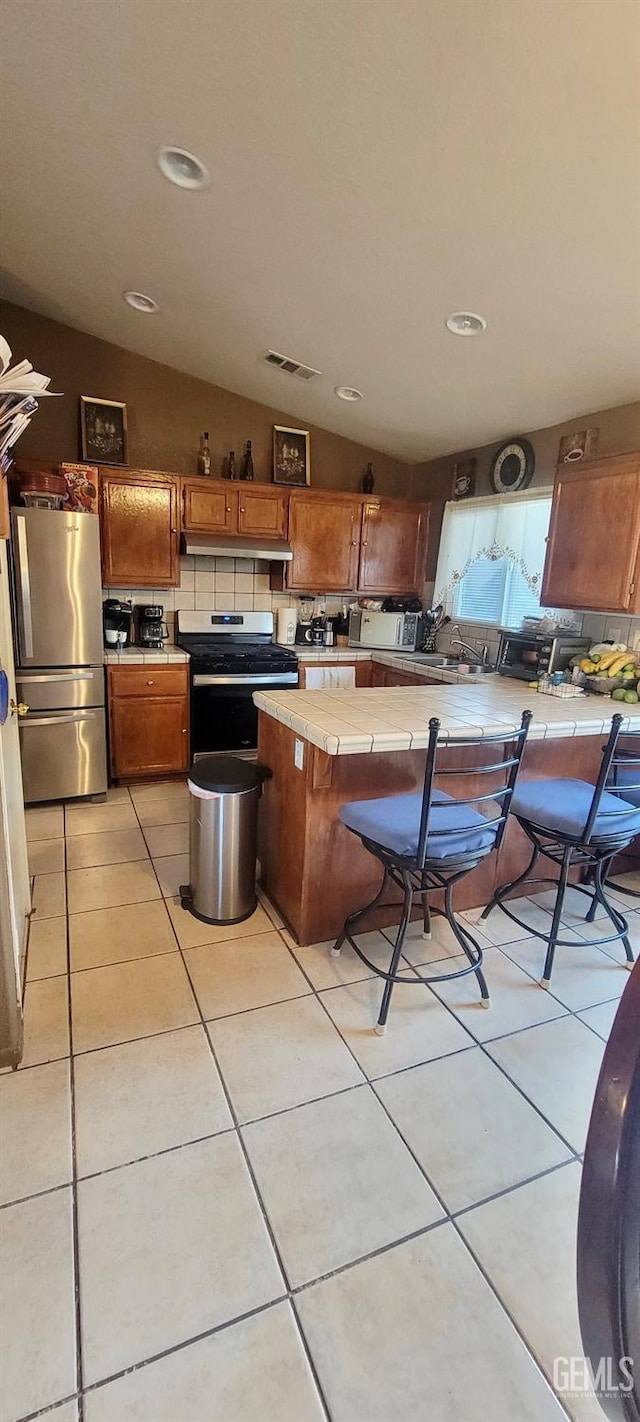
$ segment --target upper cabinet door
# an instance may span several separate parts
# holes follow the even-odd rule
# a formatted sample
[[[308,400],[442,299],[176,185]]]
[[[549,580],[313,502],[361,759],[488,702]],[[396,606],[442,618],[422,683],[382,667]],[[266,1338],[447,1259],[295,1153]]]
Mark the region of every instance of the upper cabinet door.
[[[292,492],[290,498],[289,525],[289,540],[293,549],[293,561],[287,565],[286,583],[291,590],[317,592],[344,592],[353,590],[357,587],[358,554],[360,538],[360,502],[356,499],[341,498],[328,493],[311,496]]]
[[[364,503],[358,590],[363,592],[421,596],[423,592],[428,511],[425,506],[371,498]]]
[[[183,512],[183,528],[187,531],[236,533],[237,527],[238,490],[231,482],[227,485],[202,478],[186,479],[182,479]]]
[[[178,533],[178,480],[172,476],[143,471],[105,471],[100,474],[100,513],[103,577],[104,586],[157,588],[177,585],[179,572]]]
[[[276,539],[286,537],[287,532],[289,495],[281,490],[257,484],[241,484],[238,490],[238,533],[250,536],[262,536]]]
[[[636,569],[640,528],[640,455],[611,457],[582,464],[560,466],[556,475],[541,597],[543,606],[582,610],[635,611],[640,604],[640,591]]]

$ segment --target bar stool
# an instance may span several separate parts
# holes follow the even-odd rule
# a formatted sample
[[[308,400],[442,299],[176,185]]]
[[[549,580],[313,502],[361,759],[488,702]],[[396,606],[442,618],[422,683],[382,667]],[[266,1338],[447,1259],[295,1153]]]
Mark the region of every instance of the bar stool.
[[[609,902],[605,891],[610,862],[640,831],[640,730],[623,732],[625,744],[619,746],[623,717],[617,713],[613,718],[596,785],[579,780],[565,779],[520,782],[513,796],[510,809],[534,848],[526,870],[511,882],[499,887],[480,917],[482,922],[498,906],[511,920],[548,944],[540,986],[549,987],[556,948],[576,945],[559,937],[565,895],[571,869],[579,867],[587,871],[588,881],[571,886],[590,900],[584,921],[593,922],[598,905],[602,905],[615,929],[614,933],[590,941],[596,947],[622,940],[629,969],[635,960],[628,936],[628,920]],[[557,889],[549,934],[533,928],[503,902],[516,889],[525,892],[534,884],[553,884]],[[559,867],[559,877],[530,878],[540,854]],[[630,798],[633,791],[638,791],[635,805]]]
[[[375,1032],[381,1036],[385,1030],[394,983],[441,982],[475,973],[483,1007],[490,1007],[490,996],[482,970],[483,950],[466,926],[456,920],[451,899],[455,885],[501,844],[532,714],[524,712],[519,729],[496,735],[440,739],[440,720],[431,718],[423,789],[412,793],[344,804],[338,813],[343,824],[360,839],[365,849],[380,861],[384,872],[380,888],[369,904],[349,915],[330,953],[338,957],[346,940],[371,972],[386,980]],[[422,904],[424,938],[431,938],[431,913],[446,918],[468,961],[462,969],[444,975],[402,975],[397,969],[415,899]],[[354,939],[358,924],[376,907],[401,907],[402,911],[387,971],[372,963]],[[492,775],[500,780],[500,787],[459,799],[434,787],[434,779],[449,775],[475,777]],[[438,764],[439,750],[454,748],[478,751],[477,761],[454,770]],[[402,891],[401,904],[390,905],[381,903],[391,879]],[[502,748],[502,757],[486,765],[480,751],[489,746]],[[444,911],[429,904],[429,895],[444,890]]]

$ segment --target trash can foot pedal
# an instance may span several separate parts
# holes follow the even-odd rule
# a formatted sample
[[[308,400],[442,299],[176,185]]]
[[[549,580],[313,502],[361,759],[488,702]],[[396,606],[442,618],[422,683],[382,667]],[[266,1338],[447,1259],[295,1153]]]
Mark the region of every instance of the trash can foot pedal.
[[[181,885],[179,888],[179,892],[181,907],[185,910],[190,910],[193,902],[193,897],[192,890],[190,885]]]

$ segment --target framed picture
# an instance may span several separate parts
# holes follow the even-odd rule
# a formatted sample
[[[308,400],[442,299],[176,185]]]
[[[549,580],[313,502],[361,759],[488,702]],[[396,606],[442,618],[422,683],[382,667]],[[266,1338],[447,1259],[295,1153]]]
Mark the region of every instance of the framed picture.
[[[310,484],[310,437],[308,431],[275,426],[273,433],[273,481],[290,486],[304,486]]]
[[[464,460],[459,460],[454,464],[453,475],[452,498],[456,500],[475,495],[477,458],[470,457]]]
[[[127,410],[125,404],[93,397],[80,396],[81,449],[81,458],[84,462],[117,465],[124,465],[128,464],[127,449]]]

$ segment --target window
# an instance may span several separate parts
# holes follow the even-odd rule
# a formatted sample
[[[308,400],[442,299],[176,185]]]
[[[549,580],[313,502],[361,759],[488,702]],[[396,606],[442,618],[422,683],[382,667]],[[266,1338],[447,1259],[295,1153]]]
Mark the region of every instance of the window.
[[[490,623],[518,629],[524,616],[536,615],[540,610],[540,591],[551,505],[551,493],[545,490],[541,492],[483,498],[448,503],[445,508],[435,587],[435,602],[442,601],[449,616],[468,622]]]

